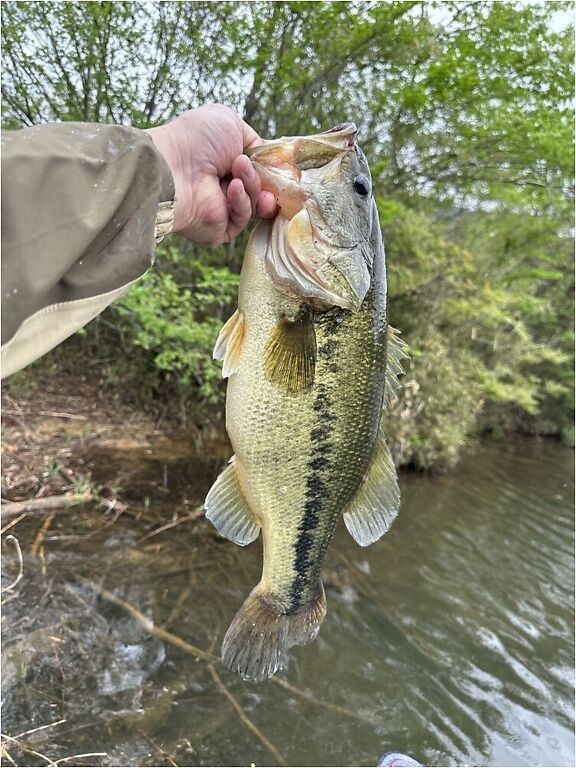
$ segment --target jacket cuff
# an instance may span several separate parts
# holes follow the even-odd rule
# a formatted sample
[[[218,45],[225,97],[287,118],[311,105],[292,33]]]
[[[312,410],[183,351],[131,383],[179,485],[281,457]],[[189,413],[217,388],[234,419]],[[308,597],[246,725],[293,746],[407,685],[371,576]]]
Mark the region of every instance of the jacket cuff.
[[[164,237],[172,231],[174,216],[174,207],[175,187],[173,178],[170,169],[163,156],[157,149],[150,137],[146,134],[154,149],[161,167],[162,178],[161,183],[160,201],[158,207],[155,225],[155,241],[157,246],[162,241]]]
[[[161,242],[164,237],[172,231],[174,218],[174,201],[166,201],[159,204],[156,217],[155,230],[155,241],[157,246]]]

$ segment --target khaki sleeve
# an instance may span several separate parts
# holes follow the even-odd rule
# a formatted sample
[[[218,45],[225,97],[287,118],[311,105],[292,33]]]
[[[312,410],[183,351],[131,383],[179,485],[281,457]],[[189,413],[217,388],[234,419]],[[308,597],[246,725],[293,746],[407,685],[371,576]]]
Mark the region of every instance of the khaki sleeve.
[[[174,187],[170,170],[148,135],[139,129],[84,123],[44,124],[17,131],[3,131],[2,137],[2,378],[19,370],[48,351],[92,319],[123,293],[149,269],[154,260],[155,246],[172,228]]]

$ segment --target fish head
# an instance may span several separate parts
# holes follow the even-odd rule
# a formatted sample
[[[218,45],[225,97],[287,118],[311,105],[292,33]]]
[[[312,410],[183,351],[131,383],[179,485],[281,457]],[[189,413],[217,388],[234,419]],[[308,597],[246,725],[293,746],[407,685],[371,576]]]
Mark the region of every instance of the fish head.
[[[327,132],[306,137],[289,137],[265,143],[248,151],[254,166],[260,176],[263,188],[275,194],[279,210],[267,259],[267,266],[275,282],[321,306],[339,306],[353,311],[359,309],[369,288],[373,256],[370,238],[375,210],[372,195],[371,176],[367,161],[356,141],[356,127],[352,122],[335,127]]]

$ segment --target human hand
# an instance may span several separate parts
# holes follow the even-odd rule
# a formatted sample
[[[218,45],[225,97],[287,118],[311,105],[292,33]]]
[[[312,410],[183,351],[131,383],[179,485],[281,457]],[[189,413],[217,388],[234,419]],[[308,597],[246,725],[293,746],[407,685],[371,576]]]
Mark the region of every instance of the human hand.
[[[244,150],[262,143],[257,133],[230,108],[220,104],[213,104],[190,110],[171,122],[147,131],[171,170],[175,186],[174,223],[173,230],[196,242],[216,246],[230,241],[242,231],[253,215],[271,219],[276,213],[276,202],[273,194],[261,190],[260,180]]]

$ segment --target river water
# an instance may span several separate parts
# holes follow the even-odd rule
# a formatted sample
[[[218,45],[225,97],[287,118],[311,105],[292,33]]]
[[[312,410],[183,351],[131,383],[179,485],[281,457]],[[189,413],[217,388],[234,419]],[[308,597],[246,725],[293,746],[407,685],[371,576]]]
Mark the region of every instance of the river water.
[[[325,563],[328,615],[315,643],[292,651],[289,669],[280,676],[292,689],[275,683],[249,684],[152,634],[122,608],[94,593],[103,587],[136,608],[152,623],[203,649],[217,653],[228,623],[260,575],[260,543],[241,549],[216,537],[205,522],[183,524],[149,538],[141,521],[125,514],[107,528],[93,517],[60,515],[44,539],[43,561],[27,556],[20,591],[4,605],[4,691],[3,730],[29,749],[23,753],[14,741],[4,743],[17,765],[46,765],[29,750],[56,760],[88,751],[106,754],[73,760],[63,765],[233,765],[374,766],[382,753],[403,750],[428,766],[574,766],[573,453],[552,442],[519,441],[481,446],[450,475],[439,477],[402,474],[403,507],[389,535],[368,549],[359,548],[341,526]],[[181,457],[163,466],[163,475],[202,487],[210,485],[210,473]],[[11,554],[4,557],[7,581],[15,575]],[[23,737],[17,734],[52,722],[56,725]],[[161,472],[152,457],[145,471]],[[29,532],[30,541],[37,535],[38,522]]]

